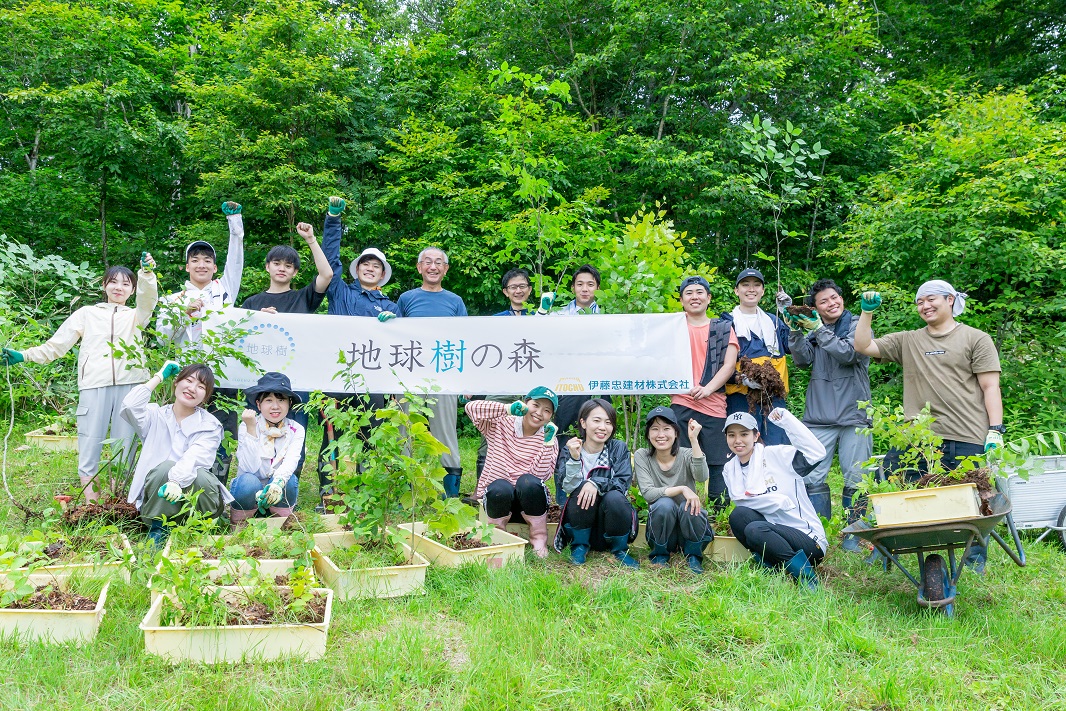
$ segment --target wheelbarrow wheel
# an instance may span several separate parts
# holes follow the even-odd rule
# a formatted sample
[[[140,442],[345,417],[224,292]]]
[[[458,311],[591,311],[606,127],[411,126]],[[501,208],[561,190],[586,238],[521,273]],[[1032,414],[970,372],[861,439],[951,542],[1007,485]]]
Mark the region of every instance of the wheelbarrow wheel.
[[[947,568],[944,558],[938,554],[932,554],[925,558],[923,584],[923,593],[926,600],[933,602],[944,600],[946,596],[947,574]]]
[[[1063,547],[1066,548],[1066,532],[1063,528],[1066,524],[1066,507],[1065,505],[1058,515],[1056,525],[1059,529],[1058,531]]]

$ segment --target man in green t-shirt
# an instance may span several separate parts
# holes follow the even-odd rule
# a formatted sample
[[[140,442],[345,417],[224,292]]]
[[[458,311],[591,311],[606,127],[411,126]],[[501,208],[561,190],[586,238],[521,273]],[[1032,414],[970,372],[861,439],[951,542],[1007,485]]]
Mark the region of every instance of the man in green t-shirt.
[[[1001,367],[995,345],[988,334],[954,320],[964,311],[966,295],[958,292],[944,280],[925,282],[917,291],[915,302],[918,313],[926,324],[926,328],[890,334],[873,340],[871,328],[873,313],[881,303],[881,294],[872,291],[863,293],[861,303],[862,312],[855,333],[855,350],[872,358],[899,363],[903,366],[905,416],[915,418],[927,403],[935,419],[931,429],[942,438],[941,461],[948,470],[954,469],[964,457],[978,455],[1002,444],[1005,431],[999,379]],[[898,470],[901,451],[890,451],[885,458],[885,471]],[[983,570],[983,555],[979,552],[969,557],[978,570]],[[910,472],[907,478],[916,479],[922,472]]]

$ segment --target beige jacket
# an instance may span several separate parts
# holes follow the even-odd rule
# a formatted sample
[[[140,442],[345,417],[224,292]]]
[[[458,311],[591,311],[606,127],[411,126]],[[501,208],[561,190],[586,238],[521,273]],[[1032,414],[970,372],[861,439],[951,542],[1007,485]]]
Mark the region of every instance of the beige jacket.
[[[156,274],[141,269],[138,275],[135,310],[127,306],[104,303],[82,307],[67,318],[51,338],[44,344],[21,351],[27,362],[48,363],[66,354],[80,339],[81,343],[78,358],[78,388],[82,390],[114,385],[137,384],[147,381],[151,374],[135,362],[113,355],[110,343],[125,343],[143,347],[143,337],[141,330],[149,321],[158,300]]]

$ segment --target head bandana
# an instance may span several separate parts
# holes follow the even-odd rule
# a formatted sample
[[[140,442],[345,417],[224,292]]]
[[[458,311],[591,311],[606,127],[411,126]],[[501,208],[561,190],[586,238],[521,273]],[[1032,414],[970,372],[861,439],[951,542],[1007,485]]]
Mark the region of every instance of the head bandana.
[[[952,316],[956,317],[962,314],[965,308],[965,302],[968,297],[966,293],[962,292],[957,292],[948,282],[941,280],[932,280],[924,283],[920,286],[915,296],[915,300],[927,296],[935,295],[950,296],[955,297],[952,307]]]

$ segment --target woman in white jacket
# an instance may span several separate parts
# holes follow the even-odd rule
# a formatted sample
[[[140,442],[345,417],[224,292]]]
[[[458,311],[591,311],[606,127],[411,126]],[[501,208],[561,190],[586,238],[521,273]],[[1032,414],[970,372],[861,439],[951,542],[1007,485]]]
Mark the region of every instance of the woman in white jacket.
[[[768,419],[784,430],[792,444],[767,446],[760,442],[755,418],[745,411],[727,416],[725,428],[727,444],[735,456],[726,463],[723,474],[729,496],[736,506],[729,518],[730,528],[741,544],[751,551],[756,560],[768,567],[782,568],[798,582],[814,590],[818,584],[814,568],[823,558],[827,549],[827,541],[823,526],[808,496],[803,478],[827,454],[824,446],[798,419],[784,408],[774,408]]]
[[[298,467],[305,437],[304,427],[288,417],[291,407],[301,402],[300,397],[292,390],[289,378],[282,373],[268,372],[261,377],[255,386],[243,391],[249,406],[242,415],[242,426],[238,429],[237,474],[230,487],[234,500],[231,506],[231,522],[235,524],[252,517],[259,511],[281,517],[288,517],[292,512],[298,496]]]
[[[100,487],[91,484],[99,469],[102,446],[110,431],[110,438],[121,441],[128,462],[132,454],[133,429],[119,417],[120,404],[134,386],[148,380],[149,372],[138,364],[139,359],[125,357],[143,349],[142,329],[148,323],[158,300],[155,263],[150,254],[143,253],[139,275],[122,266],[112,266],[105,272],[103,283],[106,302],[80,308],[64,321],[51,338],[42,345],[18,351],[3,348],[2,357],[6,365],[26,361],[45,364],[62,357],[80,340],[81,344],[78,356],[78,378],[79,398],[76,414],[79,459],[78,470],[86,501],[99,499]],[[136,290],[136,309],[124,305]]]

